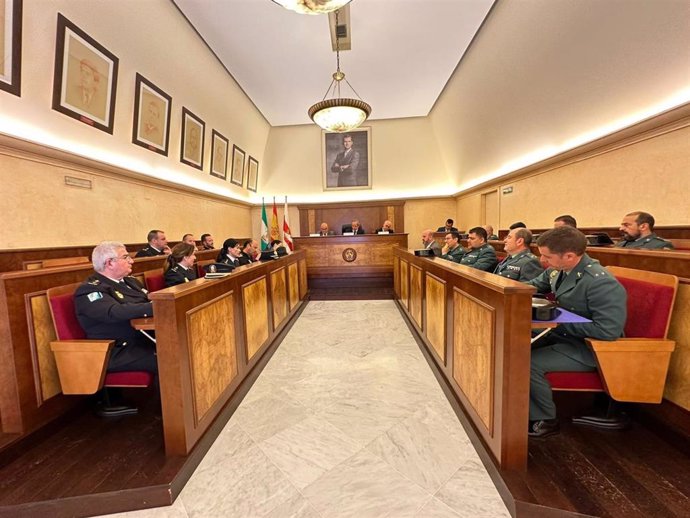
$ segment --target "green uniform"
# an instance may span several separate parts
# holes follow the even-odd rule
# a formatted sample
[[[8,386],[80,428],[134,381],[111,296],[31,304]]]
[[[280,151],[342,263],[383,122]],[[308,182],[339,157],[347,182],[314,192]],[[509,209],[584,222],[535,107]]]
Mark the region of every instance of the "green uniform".
[[[628,241],[623,239],[614,246],[631,249],[675,249],[672,243],[659,237],[654,232],[645,237],[641,237],[634,241]]]
[[[526,282],[535,278],[541,274],[544,270],[536,256],[531,253],[529,249],[524,250],[512,256],[507,256],[503,261],[498,264],[493,273],[508,278],[522,282]]]
[[[478,248],[474,249],[470,249],[461,257],[460,264],[488,272],[493,272],[498,262],[494,248],[486,242],[485,244]]]
[[[559,305],[565,309],[591,320],[591,323],[579,323],[561,324],[532,346],[530,388],[530,420],[556,419],[556,409],[553,401],[551,387],[545,377],[545,373],[560,371],[596,371],[596,361],[593,353],[583,340],[588,337],[603,340],[613,340],[622,336],[626,318],[626,292],[622,285],[595,260],[584,254],[578,264],[562,281],[558,289],[556,286],[560,271],[549,269],[528,283],[536,287],[539,293],[554,292]]]
[[[487,237],[487,241],[494,240],[499,240],[499,237],[497,235],[493,234]]]
[[[462,246],[458,245],[457,247],[449,251],[445,254],[440,257],[457,263],[461,263],[460,262],[465,252]]]

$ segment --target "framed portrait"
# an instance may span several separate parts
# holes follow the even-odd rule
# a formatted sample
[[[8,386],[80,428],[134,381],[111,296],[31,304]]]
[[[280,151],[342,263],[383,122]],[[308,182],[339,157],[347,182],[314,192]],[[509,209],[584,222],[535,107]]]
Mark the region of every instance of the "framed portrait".
[[[371,164],[371,127],[357,129],[344,133],[322,132],[323,182],[324,190],[370,189],[372,185]]]
[[[211,170],[210,174],[224,180],[227,180],[227,164],[229,145],[229,141],[225,137],[215,130],[212,130],[211,166]]]
[[[117,79],[119,59],[58,12],[58,19],[52,108],[66,115],[111,134],[113,133]]]
[[[0,89],[15,95],[21,96],[21,58],[22,36],[22,14],[23,0],[0,0]]]
[[[181,162],[203,171],[203,160],[204,142],[205,124],[202,120],[184,107],[182,109],[182,124],[180,156]]]
[[[172,98],[141,75],[137,73],[135,83],[135,99],[132,142],[135,144],[165,156],[168,156],[169,132],[172,102]]]
[[[231,179],[231,183],[242,186],[244,181],[244,170],[246,153],[242,149],[235,145],[233,145],[232,166]]]
[[[247,183],[247,189],[257,193],[258,179],[258,172],[259,164],[257,160],[250,156],[248,160]]]

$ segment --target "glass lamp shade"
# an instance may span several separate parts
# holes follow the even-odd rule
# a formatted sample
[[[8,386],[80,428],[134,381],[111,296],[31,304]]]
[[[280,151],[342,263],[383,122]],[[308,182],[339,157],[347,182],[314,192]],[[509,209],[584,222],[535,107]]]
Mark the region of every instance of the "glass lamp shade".
[[[272,0],[276,3],[288,9],[301,14],[321,14],[334,11],[342,7],[352,0]]]
[[[310,118],[319,126],[327,131],[338,132],[346,132],[358,127],[367,119],[371,112],[371,107],[363,101],[355,99],[339,98],[321,101],[312,106],[308,112]]]

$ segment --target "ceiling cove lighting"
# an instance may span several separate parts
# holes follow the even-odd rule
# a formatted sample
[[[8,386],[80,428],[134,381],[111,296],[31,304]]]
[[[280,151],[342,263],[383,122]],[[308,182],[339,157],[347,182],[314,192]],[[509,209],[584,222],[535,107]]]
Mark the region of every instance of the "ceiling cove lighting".
[[[331,12],[339,9],[350,2],[352,0],[272,0],[276,3],[288,9],[301,14],[309,14],[316,15]]]
[[[358,127],[371,115],[371,106],[363,101],[345,78],[345,74],[340,70],[338,24],[338,10],[335,14],[336,24],[336,50],[337,70],[332,76],[332,80],[322,100],[309,108],[308,115],[316,124],[325,130],[333,132],[346,132]],[[341,84],[343,79],[358,99],[341,97]],[[332,98],[326,99],[331,92]]]

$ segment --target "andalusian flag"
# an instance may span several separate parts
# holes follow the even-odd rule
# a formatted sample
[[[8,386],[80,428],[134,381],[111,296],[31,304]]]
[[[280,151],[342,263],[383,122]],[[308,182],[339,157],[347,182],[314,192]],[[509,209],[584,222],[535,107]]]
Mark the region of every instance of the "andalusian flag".
[[[268,250],[270,241],[268,229],[268,223],[265,204],[263,197],[262,200],[262,217],[261,240],[261,250]]]
[[[285,197],[284,213],[283,222],[283,240],[286,246],[289,251],[293,251],[294,247],[290,229],[288,219],[288,212],[287,197]]]
[[[273,197],[273,208],[271,224],[270,231],[270,240],[280,240],[280,231],[279,227],[277,210],[275,201],[275,197]]]

